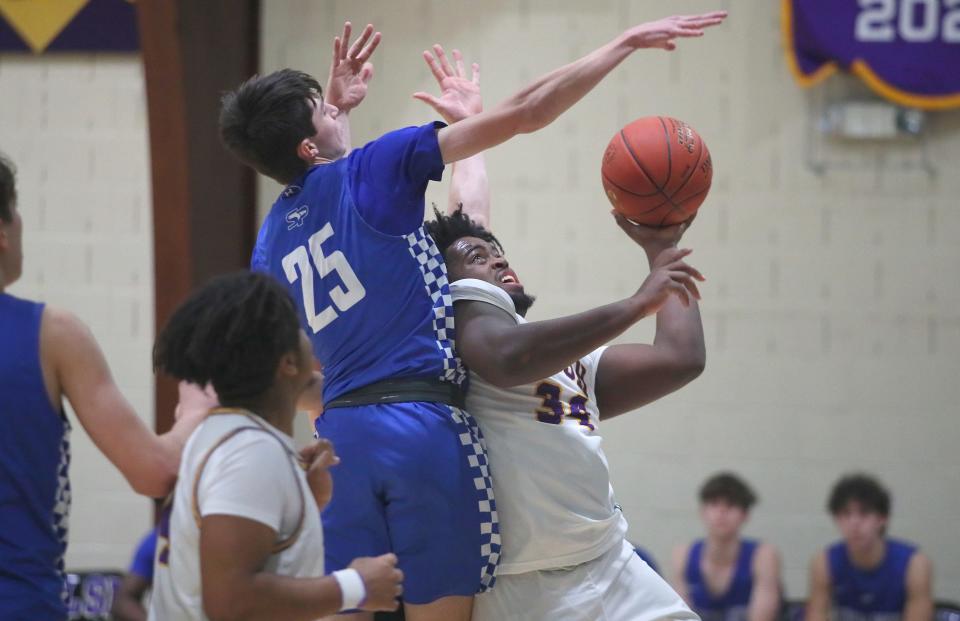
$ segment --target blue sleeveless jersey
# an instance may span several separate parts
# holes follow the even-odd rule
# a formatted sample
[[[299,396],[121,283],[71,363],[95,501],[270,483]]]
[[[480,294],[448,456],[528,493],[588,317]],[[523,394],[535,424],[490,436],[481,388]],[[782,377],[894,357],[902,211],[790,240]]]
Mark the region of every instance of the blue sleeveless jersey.
[[[0,293],[0,424],[0,593],[0,619],[65,619],[67,615],[64,587],[63,560],[66,547],[70,489],[68,476],[69,458],[69,425],[63,415],[51,406],[42,373],[39,348],[40,332],[43,305]]]
[[[845,544],[840,542],[833,545],[827,550],[833,605],[839,618],[855,620],[866,619],[887,619],[900,618],[906,602],[906,577],[908,565],[917,548],[903,541],[887,539],[884,559],[878,567],[868,570],[856,568],[850,560]]]
[[[349,391],[381,380],[401,378],[439,378],[460,385],[466,376],[455,353],[452,305],[443,258],[423,228],[424,194],[428,180],[440,180],[444,166],[437,142],[435,125],[393,131],[331,164],[317,165],[283,190],[261,227],[251,263],[251,268],[269,273],[288,286],[317,357],[324,366],[324,401],[329,401]]]
[[[701,561],[704,544],[704,540],[698,540],[691,546],[686,563],[685,580],[692,607],[704,621],[736,621],[746,619],[753,586],[752,565],[754,554],[759,544],[756,540],[745,539],[741,541],[736,563],[730,585],[726,592],[718,596],[711,593],[701,570]]]

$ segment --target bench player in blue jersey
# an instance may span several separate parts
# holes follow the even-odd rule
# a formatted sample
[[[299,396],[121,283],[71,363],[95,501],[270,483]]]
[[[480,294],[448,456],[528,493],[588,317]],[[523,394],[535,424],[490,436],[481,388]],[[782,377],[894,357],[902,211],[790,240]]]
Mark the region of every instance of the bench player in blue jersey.
[[[12,164],[0,156],[0,389],[0,561],[0,619],[26,619],[40,621],[68,618],[63,561],[67,544],[71,490],[69,478],[71,426],[62,404],[65,397],[71,404],[77,418],[102,453],[121,471],[136,492],[160,498],[173,488],[184,442],[214,402],[198,390],[181,386],[181,396],[198,394],[170,433],[157,437],[144,423],[118,389],[100,347],[86,326],[70,312],[13,296],[5,291],[23,274],[23,224],[16,201],[15,175]]]
[[[806,621],[825,621],[830,618],[836,621],[928,621],[933,618],[932,569],[930,559],[913,544],[886,536],[892,502],[888,492],[873,476],[854,474],[840,479],[832,489],[827,506],[843,539],[817,554],[811,565],[809,598],[806,608]]]
[[[781,606],[779,553],[771,544],[741,537],[741,530],[749,519],[751,506],[756,502],[756,495],[739,476],[724,472],[710,477],[699,490],[700,515],[706,529],[706,537],[673,550],[673,585],[704,621],[773,621],[778,618]]]
[[[492,586],[499,555],[499,533],[483,443],[474,421],[462,410],[465,373],[456,350],[453,310],[443,258],[423,228],[424,194],[428,181],[441,179],[444,166],[551,123],[637,48],[674,49],[676,38],[700,36],[703,28],[721,22],[723,13],[665,19],[633,27],[589,55],[544,76],[495,107],[446,127],[439,123],[396,130],[344,156],[348,147],[345,116],[362,100],[372,69],[368,62],[379,38],[368,28],[352,46],[346,33],[335,45],[337,60],[325,95],[313,77],[290,69],[251,79],[224,98],[220,130],[227,146],[243,161],[286,186],[261,227],[251,267],[270,273],[289,286],[324,372],[324,411],[316,430],[333,441],[344,463],[334,473],[337,493],[324,515],[328,570],[342,568],[354,557],[394,551],[407,578],[404,593],[409,619],[469,619],[473,594]],[[440,49],[429,63],[441,82],[455,72]]]

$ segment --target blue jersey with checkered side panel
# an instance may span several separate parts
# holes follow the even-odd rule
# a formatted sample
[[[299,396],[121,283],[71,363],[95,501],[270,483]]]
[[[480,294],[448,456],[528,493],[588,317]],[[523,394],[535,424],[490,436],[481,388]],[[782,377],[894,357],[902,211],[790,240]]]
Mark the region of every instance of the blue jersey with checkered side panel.
[[[64,567],[71,491],[68,473],[70,458],[69,423],[63,413],[50,402],[41,366],[40,337],[44,305],[0,293],[0,421],[3,431],[0,435],[0,585],[0,619],[67,619],[67,610]]]
[[[425,189],[429,180],[440,180],[444,166],[436,135],[439,123],[393,131],[332,163],[315,166],[283,190],[261,227],[251,265],[287,284],[324,371],[324,403],[378,381],[402,379],[434,379],[462,386],[467,375],[456,353],[452,304],[444,259],[423,225]],[[316,420],[317,433],[333,442],[342,461],[332,472],[336,492],[323,514],[327,572],[344,568],[356,557],[395,552],[405,576],[404,601],[421,605],[449,595],[470,595],[493,586],[500,548],[499,527],[482,433],[467,412],[440,402],[405,402],[329,408]]]
[[[324,402],[384,379],[440,377],[449,382],[462,383],[464,374],[453,347],[453,319],[443,259],[423,229],[424,193],[429,180],[440,181],[444,166],[437,142],[435,124],[393,131],[333,163],[315,166],[283,190],[261,227],[253,254],[252,268],[270,273],[288,285],[317,357],[324,367]]]

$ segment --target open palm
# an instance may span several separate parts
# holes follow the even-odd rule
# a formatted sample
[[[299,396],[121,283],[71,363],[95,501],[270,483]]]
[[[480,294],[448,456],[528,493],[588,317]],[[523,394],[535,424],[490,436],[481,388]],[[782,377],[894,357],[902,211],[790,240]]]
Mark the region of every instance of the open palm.
[[[450,64],[441,45],[435,45],[432,52],[424,51],[423,55],[441,90],[441,95],[437,97],[425,92],[415,92],[413,97],[429,105],[441,115],[447,123],[451,124],[482,111],[482,100],[479,82],[479,66],[476,62],[471,65],[472,77],[468,78],[465,71],[462,56],[459,50],[453,49],[454,66]]]
[[[373,33],[373,25],[368,25],[353,44],[349,45],[351,23],[346,21],[342,37],[335,38],[334,42],[333,55],[325,98],[327,102],[343,111],[348,111],[360,104],[366,96],[369,82],[373,75],[373,65],[368,60],[379,44],[381,37],[381,32]]]

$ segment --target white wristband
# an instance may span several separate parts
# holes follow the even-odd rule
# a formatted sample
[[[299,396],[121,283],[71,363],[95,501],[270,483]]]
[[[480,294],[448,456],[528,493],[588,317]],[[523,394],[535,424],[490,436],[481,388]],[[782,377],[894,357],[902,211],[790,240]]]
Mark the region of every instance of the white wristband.
[[[358,572],[354,569],[343,569],[345,570],[334,571],[332,575],[337,581],[342,594],[342,605],[339,611],[351,610],[359,608],[364,602],[366,597],[366,591],[364,583]]]

